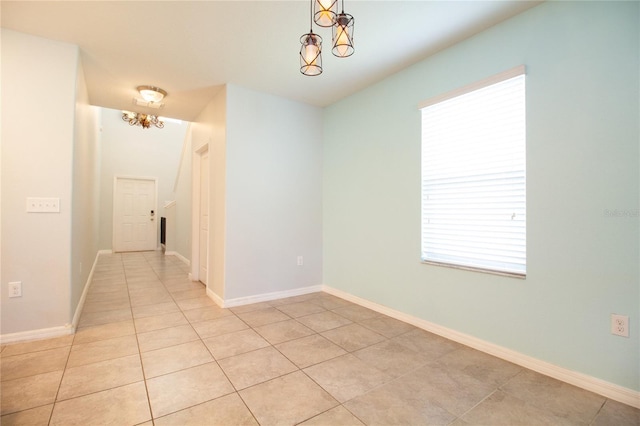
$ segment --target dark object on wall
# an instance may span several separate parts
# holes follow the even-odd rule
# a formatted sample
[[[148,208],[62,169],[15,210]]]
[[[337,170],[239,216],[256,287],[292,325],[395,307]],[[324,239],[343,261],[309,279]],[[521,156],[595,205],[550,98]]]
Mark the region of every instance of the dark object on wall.
[[[162,249],[163,254],[165,253],[166,249],[166,219],[165,217],[161,217],[160,234],[160,241]]]

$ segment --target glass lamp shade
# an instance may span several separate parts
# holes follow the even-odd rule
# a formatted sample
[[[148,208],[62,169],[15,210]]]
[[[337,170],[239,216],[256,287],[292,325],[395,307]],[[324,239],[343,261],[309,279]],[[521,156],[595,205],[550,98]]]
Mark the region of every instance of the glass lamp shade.
[[[337,14],[338,0],[313,0],[314,6],[314,21],[318,26],[325,27],[331,27],[335,22]]]
[[[140,94],[145,101],[150,102],[160,102],[168,93],[162,89],[152,86],[140,86],[136,88]]]
[[[338,57],[346,57],[351,56],[354,52],[353,36],[354,32],[354,19],[352,15],[341,13],[337,17],[336,22],[332,29],[333,39],[332,37],[333,44],[332,53]]]
[[[322,63],[321,52],[322,38],[312,32],[302,35],[300,40],[302,45],[300,52],[300,70],[302,74],[309,76],[315,76],[322,73]]]

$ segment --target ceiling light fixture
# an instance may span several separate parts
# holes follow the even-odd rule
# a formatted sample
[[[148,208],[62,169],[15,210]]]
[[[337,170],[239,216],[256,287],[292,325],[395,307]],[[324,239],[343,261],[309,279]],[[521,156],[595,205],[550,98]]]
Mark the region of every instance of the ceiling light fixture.
[[[318,26],[323,27],[329,27],[333,26],[336,21],[337,12],[338,0],[312,0],[314,5],[314,21]]]
[[[158,116],[139,113],[132,112],[128,111],[123,111],[122,119],[130,125],[133,126],[137,125],[142,127],[143,129],[150,128],[151,124],[158,128],[164,128],[164,123]]]
[[[302,74],[309,76],[315,76],[322,73],[322,59],[321,55],[322,43],[322,39],[320,36],[313,33],[313,8],[311,4],[310,11],[311,15],[310,24],[310,29],[309,33],[303,35],[300,40],[302,45],[300,51],[300,70]],[[319,0],[311,0],[311,2]]]
[[[160,88],[153,86],[143,85],[145,86],[138,86],[137,89],[140,94],[145,101],[157,103],[161,101],[167,95],[166,91]]]
[[[321,55],[322,45],[322,38],[313,32],[313,23],[323,27],[332,27],[332,43],[333,41],[332,53],[337,57],[350,57],[354,52],[354,44],[353,40],[354,28],[354,20],[353,16],[344,12],[344,0],[342,0],[342,12],[337,15],[338,0],[311,0],[310,10],[311,8],[311,27],[309,33],[303,35],[300,39],[302,45],[300,51],[300,70],[303,75],[312,76],[316,76],[322,74],[322,59]]]
[[[333,44],[332,53],[338,57],[346,57],[351,56],[354,52],[353,38],[354,30],[354,20],[353,16],[344,12],[344,0],[342,0],[342,12],[337,15],[335,24],[333,25],[332,34],[332,40]]]

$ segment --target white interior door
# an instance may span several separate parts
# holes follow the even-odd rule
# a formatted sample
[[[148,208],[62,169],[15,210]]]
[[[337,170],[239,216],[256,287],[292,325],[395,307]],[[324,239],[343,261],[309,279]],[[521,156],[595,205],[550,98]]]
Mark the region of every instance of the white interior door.
[[[200,161],[200,182],[199,228],[199,279],[202,283],[207,284],[208,256],[209,224],[209,153],[207,151],[201,154]]]
[[[156,249],[158,236],[156,196],[157,192],[155,178],[133,178],[115,177],[114,190],[114,204],[113,251],[119,252],[128,251],[144,251]]]

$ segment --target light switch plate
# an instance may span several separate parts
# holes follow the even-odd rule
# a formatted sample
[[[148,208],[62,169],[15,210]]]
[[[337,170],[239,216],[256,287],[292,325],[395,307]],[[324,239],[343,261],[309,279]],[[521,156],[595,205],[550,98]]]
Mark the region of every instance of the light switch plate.
[[[28,197],[27,200],[26,211],[29,213],[60,213],[60,199],[51,197],[46,198]]]

